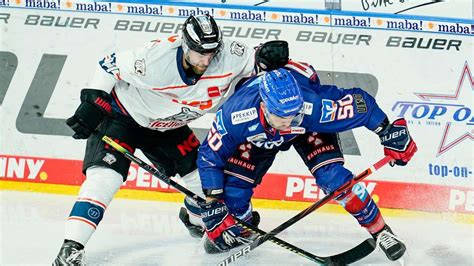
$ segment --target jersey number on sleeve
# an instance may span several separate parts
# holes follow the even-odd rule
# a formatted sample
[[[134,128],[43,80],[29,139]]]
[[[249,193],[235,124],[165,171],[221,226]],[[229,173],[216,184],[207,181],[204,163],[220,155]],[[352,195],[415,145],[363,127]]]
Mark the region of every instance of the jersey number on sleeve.
[[[208,135],[207,138],[209,146],[213,151],[218,151],[222,145],[222,136],[219,132],[215,127],[214,123],[213,123]]]
[[[322,123],[331,122],[335,120],[343,120],[348,118],[352,118],[354,116],[353,99],[352,95],[349,94],[344,97],[336,102],[328,99],[322,99],[322,106],[321,110],[322,112],[320,122]]]

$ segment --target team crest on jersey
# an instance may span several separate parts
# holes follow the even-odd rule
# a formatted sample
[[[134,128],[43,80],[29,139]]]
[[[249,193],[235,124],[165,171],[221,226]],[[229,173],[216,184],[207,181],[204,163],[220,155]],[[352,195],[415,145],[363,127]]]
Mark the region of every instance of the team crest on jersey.
[[[231,120],[233,125],[241,124],[242,123],[253,120],[257,118],[258,118],[258,113],[256,108],[254,107],[252,108],[243,110],[231,113]]]
[[[108,164],[111,165],[116,162],[116,159],[114,155],[109,153],[106,153],[106,154],[103,158],[102,160]]]
[[[135,73],[135,74],[143,76],[145,76],[146,72],[145,58],[140,60],[136,60],[134,65]]]
[[[159,128],[175,128],[180,127],[202,116],[200,113],[192,111],[188,108],[183,106],[181,112],[172,116],[164,118],[160,118],[150,121],[148,128],[152,129]]]
[[[231,54],[234,54],[238,56],[242,57],[245,51],[245,45],[239,42],[235,41],[234,40],[231,44],[230,49]]]
[[[226,130],[222,116],[222,110],[219,110],[216,114],[215,122],[216,128],[220,135],[223,136],[227,134],[227,130]]]

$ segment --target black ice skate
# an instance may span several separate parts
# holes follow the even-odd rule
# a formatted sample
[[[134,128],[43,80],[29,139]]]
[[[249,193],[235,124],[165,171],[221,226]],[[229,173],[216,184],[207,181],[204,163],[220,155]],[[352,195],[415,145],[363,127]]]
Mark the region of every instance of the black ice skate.
[[[207,254],[214,254],[226,252],[227,250],[225,251],[218,248],[210,239],[206,237],[204,243],[204,249]],[[252,215],[252,219],[250,222],[253,226],[258,227],[258,226],[260,222],[260,216],[258,212],[253,210]],[[258,236],[258,234],[254,233],[250,232],[252,231],[247,230],[247,235],[243,236],[246,238],[250,240],[251,241],[255,240]]]
[[[53,266],[60,266],[85,265],[84,258],[84,246],[74,241],[70,240],[65,240],[54,262],[53,261]]]
[[[189,219],[189,215],[186,208],[185,207],[181,207],[179,214],[179,217],[189,232],[192,237],[197,238],[202,238],[204,234],[204,228],[198,225],[195,225],[191,223]]]
[[[381,249],[386,255],[389,259],[393,261],[397,260],[403,256],[406,250],[406,247],[396,235],[392,232],[391,228],[386,224],[383,229],[377,233],[372,235]]]

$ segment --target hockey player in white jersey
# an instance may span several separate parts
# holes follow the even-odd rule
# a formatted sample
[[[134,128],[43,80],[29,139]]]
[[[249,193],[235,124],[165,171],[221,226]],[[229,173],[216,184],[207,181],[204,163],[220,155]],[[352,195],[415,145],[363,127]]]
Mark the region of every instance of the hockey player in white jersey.
[[[172,36],[166,39],[154,41],[145,47],[124,52],[114,53],[100,60],[98,69],[88,88],[81,90],[81,103],[71,118],[67,119],[66,123],[74,132],[74,139],[88,139],[83,166],[86,179],[82,185],[77,199],[66,222],[64,242],[53,265],[80,265],[84,263],[84,247],[96,229],[113,197],[127,177],[130,161],[101,141],[101,134],[106,134],[132,152],[139,148],[152,163],[168,176],[181,175],[190,190],[204,197],[196,167],[197,151],[199,142],[187,124],[201,116],[221,101],[233,82],[240,78],[252,76],[260,70],[273,70],[288,63],[288,44],[283,41],[270,41],[253,50],[241,42],[224,39],[214,19],[208,15],[190,16],[183,25],[182,36]]]

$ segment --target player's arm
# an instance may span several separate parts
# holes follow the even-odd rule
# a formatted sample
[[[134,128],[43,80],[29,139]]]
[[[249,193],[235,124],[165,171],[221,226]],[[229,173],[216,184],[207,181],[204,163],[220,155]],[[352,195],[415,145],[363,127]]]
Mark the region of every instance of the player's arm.
[[[73,138],[78,139],[87,139],[99,125],[103,120],[105,116],[112,116],[111,98],[110,93],[117,81],[120,80],[119,70],[116,64],[116,60],[115,53],[105,57],[98,62],[93,78],[89,83],[87,87],[81,90],[80,104],[73,116],[67,119],[66,123],[74,132]]]
[[[400,165],[406,165],[417,150],[416,144],[409,133],[405,119],[398,119],[390,123],[388,117],[378,105],[373,97],[363,90],[359,88],[347,89],[340,89],[334,86],[321,86],[321,102],[319,106],[321,113],[318,125],[323,131],[338,132],[347,130],[358,127],[364,126],[378,135],[383,146],[385,155],[391,155],[395,160],[395,164]]]
[[[224,184],[224,168],[228,159],[236,148],[238,140],[234,138],[235,132],[232,128],[226,127],[223,111],[222,109],[218,111],[207,138],[202,144],[199,150],[198,157],[198,168],[204,193],[206,196],[206,202],[200,204],[201,210],[201,216],[206,229],[206,232],[209,238],[221,251],[225,251],[249,241],[241,236],[241,230],[237,227],[234,219],[230,214],[223,200]]]
[[[235,129],[226,125],[224,109],[220,109],[217,113],[207,137],[203,142],[199,150],[197,163],[203,189],[206,196],[213,197],[222,194],[224,187],[224,169],[228,159],[234,151],[238,143],[238,141],[234,135]]]
[[[87,139],[107,116],[113,116],[111,104],[112,100],[110,93],[117,82],[121,81],[137,85],[143,84],[143,76],[139,74],[141,70],[145,71],[144,63],[150,47],[145,47],[118,53],[113,53],[99,60],[96,71],[93,78],[86,88],[81,90],[81,103],[75,112],[73,116],[66,120],[66,124],[74,131],[73,139]]]

